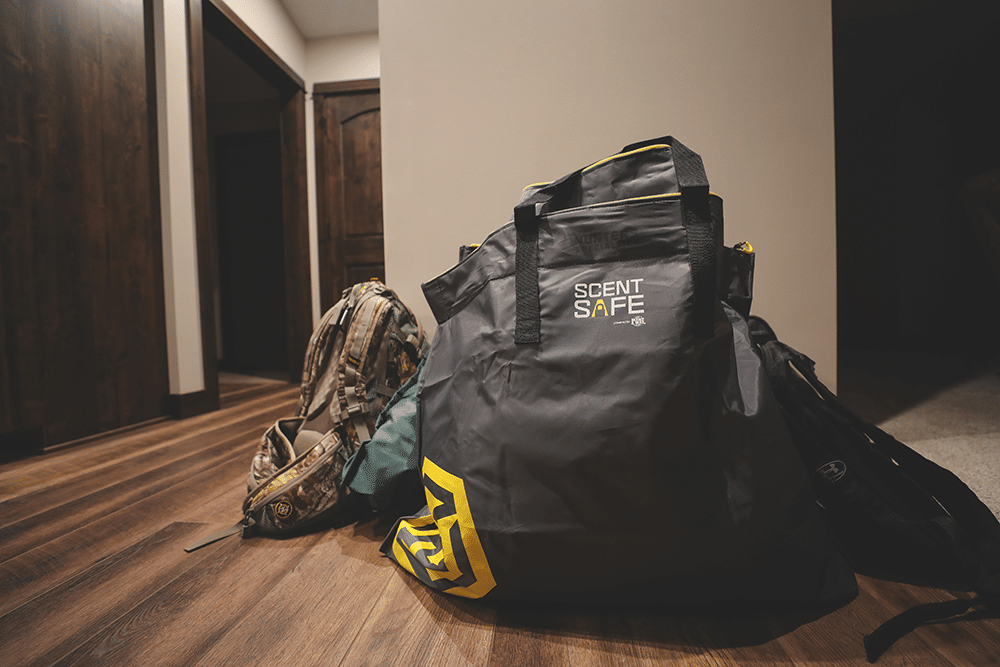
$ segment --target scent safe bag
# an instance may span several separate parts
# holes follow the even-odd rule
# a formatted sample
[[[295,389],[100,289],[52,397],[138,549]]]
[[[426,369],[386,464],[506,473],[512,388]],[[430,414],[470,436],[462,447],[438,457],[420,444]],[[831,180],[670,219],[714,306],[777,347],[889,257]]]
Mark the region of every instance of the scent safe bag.
[[[417,392],[421,473],[428,506],[399,520],[381,550],[430,587],[458,596],[496,599],[823,602],[850,600],[857,592],[853,573],[831,545],[819,516],[809,484],[751,343],[744,317],[718,297],[731,286],[724,266],[736,252],[722,247],[722,201],[710,191],[700,157],[670,137],[639,144],[552,183],[526,188],[511,223],[501,227],[453,268],[422,286],[438,325]]]
[[[394,393],[414,375],[429,346],[417,318],[399,298],[381,282],[374,280],[349,287],[315,327],[306,350],[298,407],[294,416],[280,419],[263,433],[252,461],[243,507],[244,519],[231,528],[215,533],[186,548],[190,551],[237,532],[281,536],[321,527],[360,507],[351,502],[351,488],[343,480],[344,467],[372,439],[379,417]],[[361,474],[359,482],[370,481]]]

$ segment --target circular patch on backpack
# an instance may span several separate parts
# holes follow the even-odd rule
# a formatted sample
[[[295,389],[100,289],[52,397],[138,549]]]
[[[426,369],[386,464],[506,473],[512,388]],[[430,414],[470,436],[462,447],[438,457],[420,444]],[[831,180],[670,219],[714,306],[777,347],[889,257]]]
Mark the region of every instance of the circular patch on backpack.
[[[831,484],[840,480],[847,473],[847,465],[842,461],[838,460],[834,460],[826,463],[814,472],[818,482],[825,484]]]
[[[277,517],[282,518],[286,518],[292,514],[293,506],[288,500],[281,500],[273,504],[273,509]]]

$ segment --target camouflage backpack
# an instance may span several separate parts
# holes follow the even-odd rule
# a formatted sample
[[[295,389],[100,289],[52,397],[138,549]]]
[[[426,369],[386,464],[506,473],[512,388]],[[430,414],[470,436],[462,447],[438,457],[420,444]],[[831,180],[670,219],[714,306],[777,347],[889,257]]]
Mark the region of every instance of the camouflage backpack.
[[[303,370],[300,399],[294,417],[280,419],[263,433],[251,466],[246,497],[243,504],[244,519],[237,525],[209,536],[186,548],[188,552],[237,532],[276,535],[293,534],[334,521],[352,492],[341,480],[344,465],[374,432],[376,420],[392,394],[414,374],[429,345],[414,314],[382,283],[374,279],[345,290],[340,301],[327,311],[314,331],[308,344]]]

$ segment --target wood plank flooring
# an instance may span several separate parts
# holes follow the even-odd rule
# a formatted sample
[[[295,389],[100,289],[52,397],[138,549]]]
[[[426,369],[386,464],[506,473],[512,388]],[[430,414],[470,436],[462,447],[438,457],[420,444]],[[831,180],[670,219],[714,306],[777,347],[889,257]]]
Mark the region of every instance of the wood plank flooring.
[[[225,384],[221,411],[180,421],[162,421],[0,467],[0,665],[51,665],[234,665],[345,666],[364,665],[581,666],[865,665],[862,638],[883,621],[915,604],[963,597],[967,594],[895,584],[859,577],[861,594],[853,603],[829,613],[683,612],[647,607],[492,605],[443,596],[428,590],[376,551],[392,522],[378,519],[287,540],[229,538],[188,555],[183,546],[238,519],[250,459],[263,428],[293,411],[298,388],[283,383]],[[928,625],[908,635],[879,660],[880,665],[1000,665],[1000,620]]]

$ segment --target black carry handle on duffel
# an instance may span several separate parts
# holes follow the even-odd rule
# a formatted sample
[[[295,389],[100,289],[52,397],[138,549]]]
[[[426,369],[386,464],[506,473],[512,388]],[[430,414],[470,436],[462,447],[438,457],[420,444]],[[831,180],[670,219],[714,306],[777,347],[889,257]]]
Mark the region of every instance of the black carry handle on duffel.
[[[721,210],[712,211],[712,206],[721,206],[721,200],[710,198],[709,183],[701,157],[671,135],[627,145],[618,155],[624,155],[656,145],[670,146],[678,186],[681,192],[682,217],[689,251],[694,294],[693,303],[696,336],[709,339],[713,334],[716,296],[720,268],[721,236],[713,221],[722,219]],[[517,319],[515,329],[515,341],[519,344],[539,343],[538,246],[539,223],[542,214],[573,206],[565,200],[576,192],[576,185],[584,173],[596,165],[589,165],[550,183],[543,184],[519,203],[514,210],[514,221],[517,232],[516,263]]]
[[[811,474],[815,495],[836,538],[856,572],[879,578],[976,592],[974,598],[919,605],[889,620],[864,639],[869,660],[873,662],[897,640],[920,625],[963,615],[968,619],[1000,616],[1000,521],[960,478],[854,414],[816,377],[814,361],[779,341],[770,326],[758,317],[750,317],[749,325],[794,441]]]

